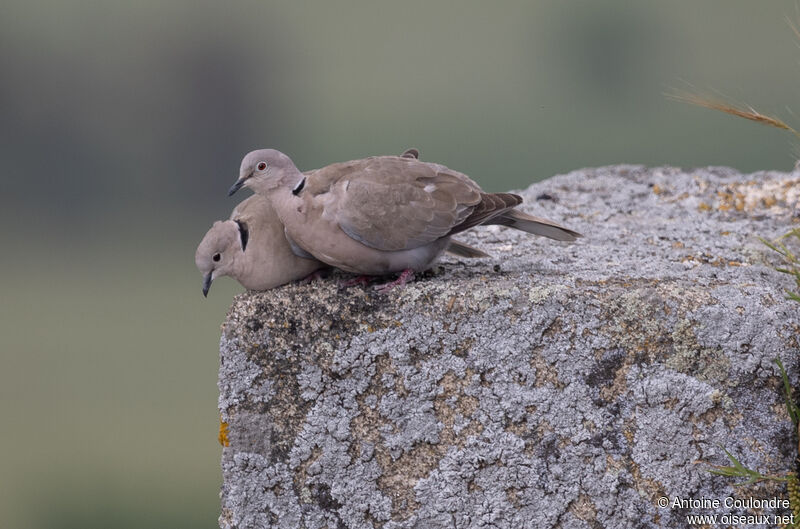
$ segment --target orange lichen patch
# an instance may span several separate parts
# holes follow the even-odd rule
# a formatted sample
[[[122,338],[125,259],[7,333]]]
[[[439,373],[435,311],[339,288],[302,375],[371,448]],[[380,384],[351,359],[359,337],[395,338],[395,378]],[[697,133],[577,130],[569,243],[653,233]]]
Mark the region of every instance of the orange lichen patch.
[[[219,431],[218,436],[218,440],[220,444],[224,447],[228,447],[230,444],[228,436],[229,430],[229,426],[227,422],[223,421],[221,417],[220,418]]]
[[[677,249],[679,248],[683,248],[685,247],[684,243],[683,243],[679,241],[675,241],[672,245],[672,247]]]
[[[727,266],[747,266],[747,264],[739,261],[726,259],[719,257],[715,257],[706,253],[698,255],[692,255],[690,254],[683,257],[680,262],[685,263],[692,263],[697,265],[701,264],[705,264],[719,268]]]
[[[652,188],[653,193],[657,195],[664,193],[665,191],[662,187],[657,184],[654,184]]]
[[[698,208],[702,211],[709,211],[715,209],[719,211],[751,212],[767,209],[773,210],[777,213],[784,213],[796,211],[800,206],[800,179],[787,179],[767,181],[752,180],[745,182],[738,182],[727,184],[717,190],[714,204],[701,203]]]

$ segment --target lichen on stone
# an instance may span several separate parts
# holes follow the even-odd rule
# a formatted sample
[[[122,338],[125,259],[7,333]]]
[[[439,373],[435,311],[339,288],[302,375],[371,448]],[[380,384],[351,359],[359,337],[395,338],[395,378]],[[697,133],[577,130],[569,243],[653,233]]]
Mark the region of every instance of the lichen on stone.
[[[782,396],[772,359],[781,356],[791,376],[796,376],[800,316],[782,297],[788,279],[773,270],[771,256],[756,238],[780,236],[793,221],[794,190],[783,185],[797,177],[774,172],[747,176],[722,168],[695,170],[618,166],[578,171],[535,184],[523,192],[523,210],[561,222],[585,234],[576,244],[563,244],[498,227],[478,228],[458,236],[497,258],[465,261],[446,256],[434,271],[406,288],[381,295],[361,286],[342,290],[331,280],[236,296],[223,328],[219,382],[221,419],[228,424],[228,446],[224,447],[221,527],[401,528],[684,526],[683,511],[656,507],[659,495],[723,498],[735,493],[730,481],[708,474],[704,463],[725,464],[723,445],[753,468],[787,470],[793,461],[792,426],[781,410]],[[754,488],[754,495],[776,491]],[[545,193],[556,200],[535,200]]]

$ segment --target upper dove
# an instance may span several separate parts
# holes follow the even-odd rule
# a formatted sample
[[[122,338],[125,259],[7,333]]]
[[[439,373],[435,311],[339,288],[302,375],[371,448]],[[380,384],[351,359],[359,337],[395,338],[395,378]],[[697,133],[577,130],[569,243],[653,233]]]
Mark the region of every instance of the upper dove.
[[[392,284],[403,284],[416,272],[424,271],[447,248],[452,235],[478,225],[502,225],[561,241],[574,241],[580,234],[549,220],[528,215],[515,209],[523,201],[520,196],[508,193],[486,193],[466,175],[440,164],[421,161],[413,148],[400,156],[377,156],[334,164],[303,174],[287,155],[272,149],[250,151],[242,160],[238,178],[229,191],[229,196],[244,186],[269,200],[285,228],[286,236],[292,246],[304,250],[319,260],[343,270],[366,275],[379,275],[401,271],[400,278]]]

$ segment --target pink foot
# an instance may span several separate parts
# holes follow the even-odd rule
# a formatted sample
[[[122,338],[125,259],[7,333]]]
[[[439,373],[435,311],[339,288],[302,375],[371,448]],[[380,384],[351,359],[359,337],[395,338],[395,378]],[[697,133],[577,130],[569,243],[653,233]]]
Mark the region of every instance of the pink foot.
[[[400,273],[399,277],[395,280],[385,284],[374,287],[377,292],[382,293],[386,293],[392,289],[396,287],[403,286],[414,279],[414,272],[411,268],[407,268]]]
[[[302,279],[299,282],[300,285],[305,285],[314,282],[314,281],[324,279],[327,275],[328,269],[323,269],[319,270],[313,272]]]
[[[364,285],[368,284],[373,280],[373,276],[364,275],[360,275],[352,279],[341,282],[340,285],[342,287],[349,287],[362,284]]]

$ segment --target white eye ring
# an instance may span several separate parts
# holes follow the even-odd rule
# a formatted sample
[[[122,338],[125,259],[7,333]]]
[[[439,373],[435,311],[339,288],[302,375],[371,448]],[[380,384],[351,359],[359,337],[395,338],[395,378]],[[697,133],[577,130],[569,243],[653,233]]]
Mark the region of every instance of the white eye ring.
[[[256,167],[258,171],[264,171],[267,167],[267,163],[263,161],[262,161],[258,163]]]

